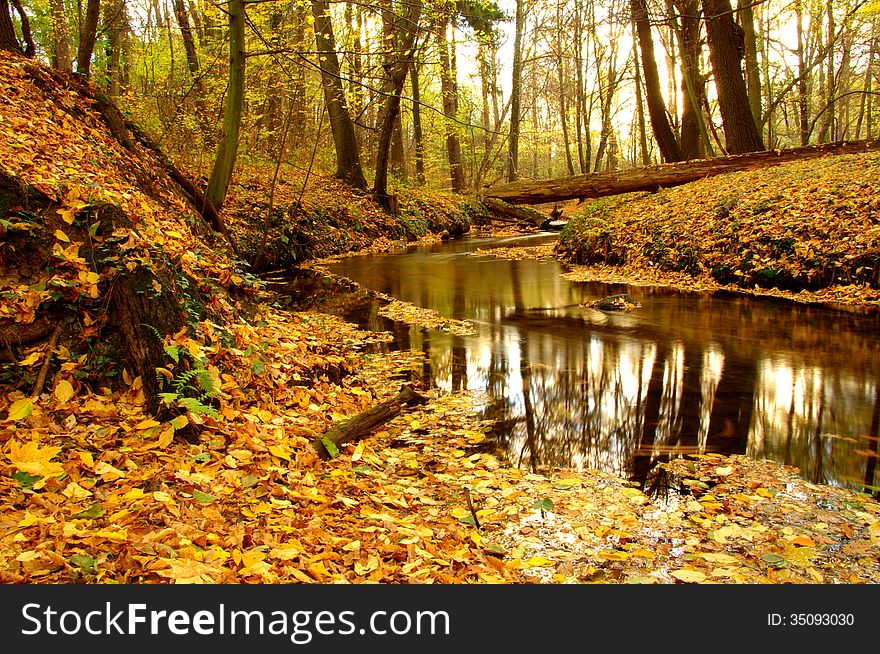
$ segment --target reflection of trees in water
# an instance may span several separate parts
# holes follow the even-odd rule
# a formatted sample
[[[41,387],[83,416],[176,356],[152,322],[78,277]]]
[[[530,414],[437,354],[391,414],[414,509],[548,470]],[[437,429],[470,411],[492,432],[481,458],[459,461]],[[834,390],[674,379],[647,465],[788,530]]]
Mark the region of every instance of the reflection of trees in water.
[[[421,259],[405,259],[410,268],[392,273],[393,257],[370,269],[373,288],[458,318],[477,318],[480,332],[476,337],[457,337],[397,325],[392,328],[400,345],[425,352],[431,367],[419,371],[424,381],[430,376],[443,392],[464,388],[487,390],[495,399],[486,414],[504,420],[496,440],[511,462],[531,468],[574,467],[603,469],[644,482],[658,462],[688,452],[746,453],[798,466],[806,478],[821,482],[878,486],[879,414],[876,330],[868,320],[807,307],[737,298],[679,296],[660,289],[640,291],[644,308],[621,317],[577,310],[577,301],[624,290],[606,285],[577,286],[547,280],[534,262],[492,261],[453,256],[433,270]],[[369,312],[368,327],[387,330],[390,324],[375,315],[375,308]]]
[[[757,383],[761,391],[755,403],[755,417],[748,450],[750,456],[775,460],[798,467],[803,476],[817,483],[831,483],[857,487],[875,486],[876,459],[869,453],[876,452],[878,383],[868,375],[859,376],[853,372],[848,375],[834,374],[820,368],[807,366],[800,362],[768,358],[761,362]]]

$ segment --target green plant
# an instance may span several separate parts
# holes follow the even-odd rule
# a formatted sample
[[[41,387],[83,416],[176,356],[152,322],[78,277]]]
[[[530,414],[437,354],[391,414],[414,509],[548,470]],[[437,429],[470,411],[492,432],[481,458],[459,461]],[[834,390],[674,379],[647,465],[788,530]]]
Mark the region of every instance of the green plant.
[[[198,416],[207,415],[215,419],[219,418],[218,411],[208,403],[219,393],[219,388],[215,385],[214,378],[204,366],[204,361],[196,357],[187,349],[174,345],[164,344],[163,349],[166,354],[175,364],[168,368],[177,368],[176,374],[167,368],[156,368],[156,376],[161,390],[158,395],[164,405],[170,408],[176,407]],[[152,331],[160,340],[164,340],[156,329],[150,325],[142,325]]]

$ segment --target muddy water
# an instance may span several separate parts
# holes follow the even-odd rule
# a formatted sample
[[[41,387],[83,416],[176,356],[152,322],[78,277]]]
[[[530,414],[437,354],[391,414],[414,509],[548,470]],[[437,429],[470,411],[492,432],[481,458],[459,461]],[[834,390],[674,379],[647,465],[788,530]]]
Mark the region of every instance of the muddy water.
[[[874,491],[880,484],[878,425],[880,421],[880,318],[766,299],[684,293],[663,289],[565,281],[559,264],[552,261],[519,261],[469,254],[478,247],[531,245],[554,240],[555,234],[506,239],[469,239],[387,255],[351,257],[332,265],[332,270],[369,288],[476,325],[475,336],[458,336],[395,323],[377,316],[378,303],[368,298],[339,303],[338,290],[327,288],[342,312],[369,329],[393,331],[398,347],[424,351],[430,365],[418,373],[422,380],[445,391],[475,389],[489,393],[485,414],[500,421],[491,444],[509,463],[536,471],[558,467],[595,468],[650,484],[656,463],[685,452],[738,453],[794,465],[811,481]],[[626,291],[643,305],[630,313],[614,315],[578,306],[583,302]]]

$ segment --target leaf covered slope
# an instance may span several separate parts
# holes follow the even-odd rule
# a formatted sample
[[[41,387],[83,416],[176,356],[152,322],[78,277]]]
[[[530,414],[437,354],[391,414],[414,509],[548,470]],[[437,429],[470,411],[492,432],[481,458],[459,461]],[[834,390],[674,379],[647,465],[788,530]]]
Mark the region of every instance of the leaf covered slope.
[[[745,292],[786,296],[802,301],[810,301],[880,307],[880,154],[874,153],[829,156],[752,171],[728,173],[651,194],[622,195],[592,203],[575,216],[563,232],[556,252],[562,259],[585,267],[575,269],[570,276],[577,279],[621,279],[644,284],[670,283],[682,287],[705,290],[727,288]]]

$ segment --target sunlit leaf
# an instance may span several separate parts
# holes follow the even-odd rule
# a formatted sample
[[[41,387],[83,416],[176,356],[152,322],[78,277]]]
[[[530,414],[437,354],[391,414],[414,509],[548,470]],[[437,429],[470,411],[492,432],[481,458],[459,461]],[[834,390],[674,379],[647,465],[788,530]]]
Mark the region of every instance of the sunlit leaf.
[[[9,444],[10,452],[8,457],[12,464],[20,471],[31,474],[45,477],[57,475],[63,473],[64,469],[59,463],[51,461],[62,449],[56,446],[41,447],[36,441],[31,441],[21,446],[13,439]]]

